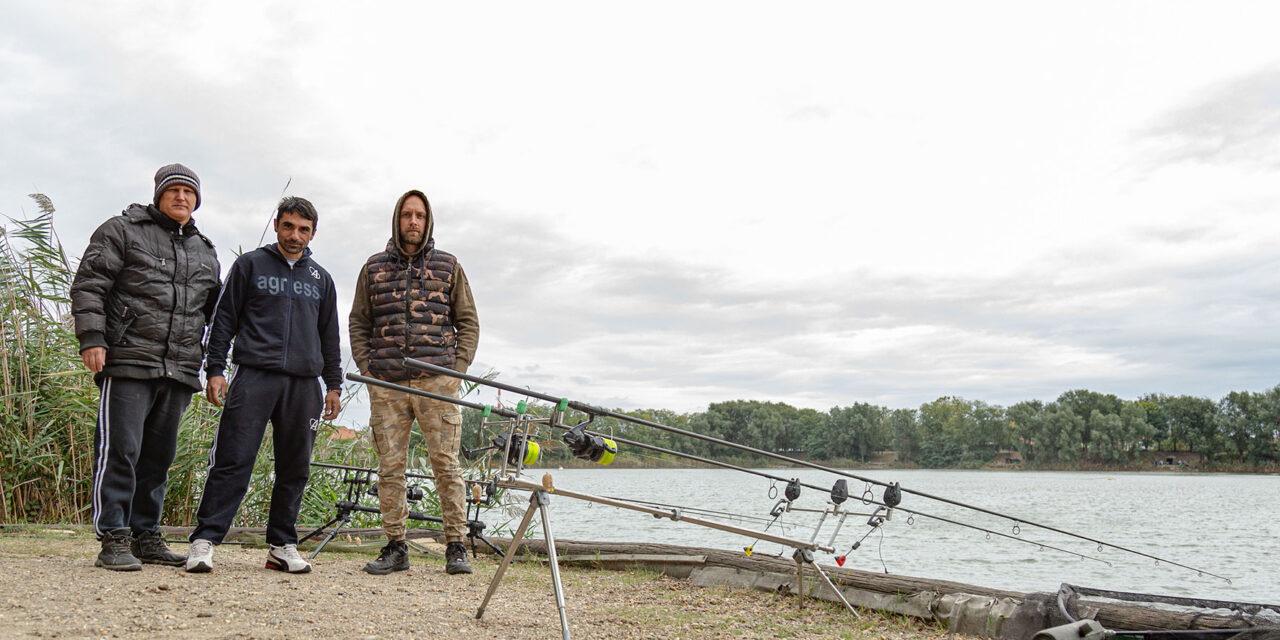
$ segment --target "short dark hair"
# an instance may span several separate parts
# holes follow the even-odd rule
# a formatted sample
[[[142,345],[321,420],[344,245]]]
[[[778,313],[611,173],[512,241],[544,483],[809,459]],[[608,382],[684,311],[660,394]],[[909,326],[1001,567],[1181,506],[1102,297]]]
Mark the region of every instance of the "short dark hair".
[[[312,222],[314,232],[318,226],[318,215],[315,208],[310,201],[304,198],[295,196],[287,196],[280,201],[277,208],[276,217],[277,221],[283,213],[292,213],[298,215]]]

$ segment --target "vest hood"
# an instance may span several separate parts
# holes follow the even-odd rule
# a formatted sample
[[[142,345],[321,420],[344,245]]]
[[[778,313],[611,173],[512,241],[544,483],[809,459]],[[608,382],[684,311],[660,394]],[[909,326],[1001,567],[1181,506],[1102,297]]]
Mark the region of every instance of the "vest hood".
[[[434,219],[430,202],[422,191],[414,189],[406,192],[398,200],[393,211],[392,228],[392,240],[390,244],[403,256],[411,258],[421,253],[433,245],[433,235]],[[399,227],[399,217],[401,209],[406,199],[412,196],[416,196],[422,199],[426,207],[426,226],[423,241],[416,251],[412,253],[406,251],[401,239]]]

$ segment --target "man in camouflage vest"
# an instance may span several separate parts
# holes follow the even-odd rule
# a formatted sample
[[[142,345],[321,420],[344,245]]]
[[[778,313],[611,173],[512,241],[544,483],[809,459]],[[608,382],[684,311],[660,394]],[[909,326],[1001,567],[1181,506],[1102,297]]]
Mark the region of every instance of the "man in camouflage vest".
[[[402,361],[407,357],[465,372],[473,359],[479,338],[478,316],[467,278],[455,255],[434,248],[432,210],[425,194],[413,189],[400,197],[393,212],[392,236],[385,250],[370,257],[360,271],[349,321],[352,355],[361,374],[441,395],[457,395],[460,379],[407,368]],[[446,544],[446,571],[451,574],[471,572],[462,541],[466,532],[465,491],[458,458],[462,420],[459,406],[370,385],[371,429],[379,459],[379,498],[384,531],[388,540],[379,557],[363,568],[368,573],[382,575],[410,568],[404,534],[408,514],[405,479],[409,438],[414,419],[424,435],[443,515]]]

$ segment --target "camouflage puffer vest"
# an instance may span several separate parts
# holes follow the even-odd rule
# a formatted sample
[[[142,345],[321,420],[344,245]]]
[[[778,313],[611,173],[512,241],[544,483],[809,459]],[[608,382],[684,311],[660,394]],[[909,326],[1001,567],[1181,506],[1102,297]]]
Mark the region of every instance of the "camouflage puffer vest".
[[[395,251],[384,252],[367,263],[372,326],[369,372],[372,376],[389,381],[400,381],[431,375],[427,372],[407,368],[402,359],[408,357],[449,368],[455,363],[456,330],[452,322],[450,293],[457,259],[452,254],[429,248],[408,262]]]

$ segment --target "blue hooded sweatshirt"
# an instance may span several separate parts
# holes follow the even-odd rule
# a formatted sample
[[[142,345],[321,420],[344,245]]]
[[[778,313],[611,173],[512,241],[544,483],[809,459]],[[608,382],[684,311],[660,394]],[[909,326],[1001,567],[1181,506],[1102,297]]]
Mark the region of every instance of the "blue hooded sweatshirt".
[[[335,285],[329,273],[312,259],[309,247],[292,266],[273,243],[242,255],[233,263],[217,306],[209,336],[205,370],[208,377],[224,376],[227,352],[234,337],[232,360],[237,365],[298,376],[323,378],[327,390],[341,389],[342,379]]]

